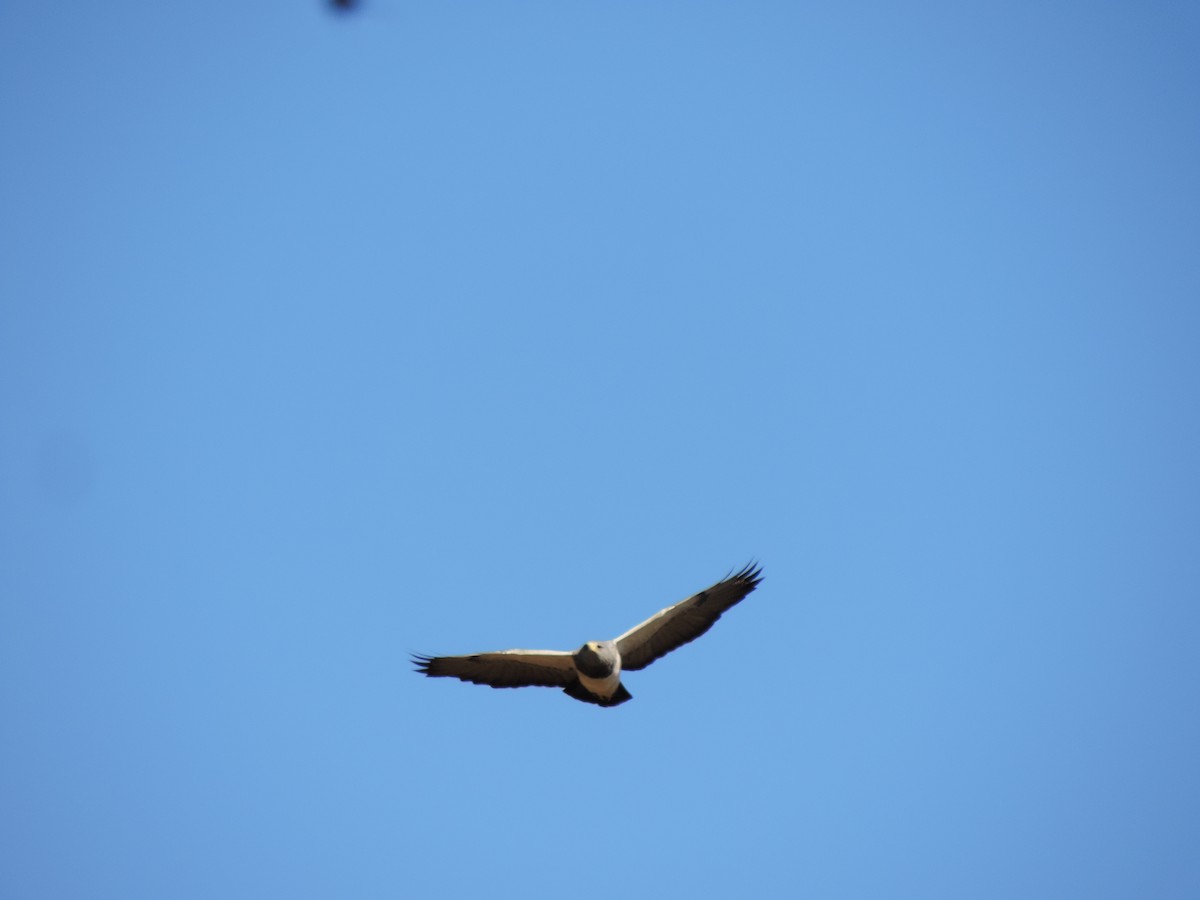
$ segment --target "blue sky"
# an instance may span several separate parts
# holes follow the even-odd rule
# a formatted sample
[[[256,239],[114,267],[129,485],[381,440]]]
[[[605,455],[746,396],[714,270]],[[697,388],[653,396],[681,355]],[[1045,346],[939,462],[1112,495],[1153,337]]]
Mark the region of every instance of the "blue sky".
[[[375,0],[340,18],[315,2],[0,4],[0,891],[5,898],[352,898],[620,892],[631,896],[875,898],[1186,898],[1200,894],[1200,93],[1200,17],[1190,4],[403,3]],[[704,639],[625,679],[635,701],[606,711],[546,690],[499,691],[412,675],[406,654],[575,645],[612,636],[755,557],[767,580]]]

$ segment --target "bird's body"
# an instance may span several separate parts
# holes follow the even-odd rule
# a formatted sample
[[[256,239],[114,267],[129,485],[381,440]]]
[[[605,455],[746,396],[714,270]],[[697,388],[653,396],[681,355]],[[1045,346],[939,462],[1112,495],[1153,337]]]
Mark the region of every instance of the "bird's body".
[[[572,658],[580,685],[588,694],[610,702],[620,687],[621,664],[620,655],[612,641],[604,642],[589,642],[579,649]]]
[[[622,672],[642,669],[660,657],[704,634],[724,612],[747,596],[762,580],[760,566],[749,565],[709,588],[661,611],[613,640],[587,642],[574,652],[527,650],[510,650],[461,656],[428,657],[414,656],[418,671],[432,677],[456,677],[464,681],[500,688],[531,686],[559,687],[572,698],[606,707],[618,705],[633,698],[621,681]]]

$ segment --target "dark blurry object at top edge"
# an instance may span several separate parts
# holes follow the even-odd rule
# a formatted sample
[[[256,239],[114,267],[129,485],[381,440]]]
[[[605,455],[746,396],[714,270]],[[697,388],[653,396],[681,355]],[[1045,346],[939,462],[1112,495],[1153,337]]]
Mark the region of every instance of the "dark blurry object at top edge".
[[[329,4],[335,11],[342,12],[350,11],[356,8],[358,4],[356,0],[329,0]]]

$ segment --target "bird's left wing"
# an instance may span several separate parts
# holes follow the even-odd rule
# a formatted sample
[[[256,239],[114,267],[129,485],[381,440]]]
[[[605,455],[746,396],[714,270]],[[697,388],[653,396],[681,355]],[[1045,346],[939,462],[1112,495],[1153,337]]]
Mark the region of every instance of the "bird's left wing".
[[[761,567],[753,563],[709,588],[661,611],[618,637],[616,643],[621,656],[622,670],[638,670],[646,667],[659,658],[704,634],[719,619],[722,614],[749,594],[762,580]]]
[[[560,651],[526,650],[517,649],[468,655],[432,657],[413,654],[413,659],[419,672],[431,677],[455,677],[467,682],[488,685],[494,688],[510,688],[530,686],[565,687],[575,679],[572,653]]]

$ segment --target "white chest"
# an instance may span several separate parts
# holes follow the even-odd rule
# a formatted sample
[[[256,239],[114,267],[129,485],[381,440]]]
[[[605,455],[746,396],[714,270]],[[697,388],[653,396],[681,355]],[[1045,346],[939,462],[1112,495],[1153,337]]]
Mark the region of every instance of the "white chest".
[[[620,683],[620,667],[619,662],[614,668],[613,672],[602,678],[593,678],[577,673],[581,685],[591,693],[607,699],[612,697]]]

